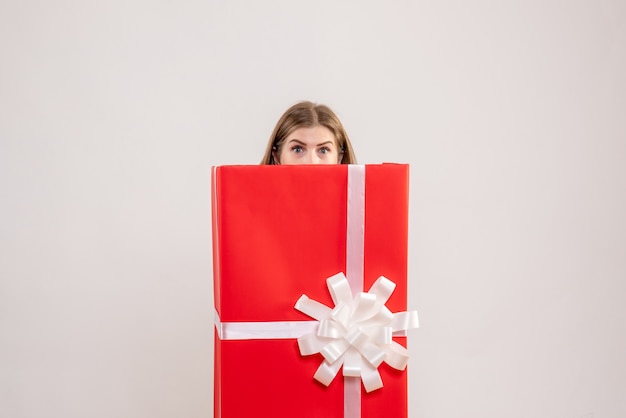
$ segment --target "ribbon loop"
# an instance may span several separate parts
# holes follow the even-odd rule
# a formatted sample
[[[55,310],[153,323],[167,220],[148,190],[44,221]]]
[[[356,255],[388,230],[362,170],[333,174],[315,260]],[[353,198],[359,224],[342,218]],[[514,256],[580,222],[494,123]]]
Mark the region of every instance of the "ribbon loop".
[[[349,342],[343,339],[337,339],[326,345],[320,352],[326,360],[330,363],[334,363],[341,358],[341,357],[346,351],[350,346]]]
[[[375,390],[383,387],[383,383],[380,375],[376,367],[364,364],[363,371],[361,377],[363,385],[368,393]]]
[[[332,338],[342,338],[345,334],[345,328],[342,324],[335,321],[329,320],[322,320],[319,325],[317,335],[321,337]]]
[[[297,339],[300,352],[303,356],[315,354],[320,352],[332,339],[326,338],[317,338],[315,334],[308,334],[303,336],[302,336]]]
[[[341,362],[329,363],[325,360],[319,367],[314,375],[314,378],[327,387],[334,379],[338,372],[341,367]]]
[[[383,276],[380,276],[374,283],[371,287],[368,293],[376,295],[377,299],[380,303],[385,304],[395,289],[396,285],[395,283]]]
[[[398,370],[405,370],[408,360],[408,350],[396,342],[392,342],[392,344],[386,345],[384,349],[386,353],[385,362],[390,366]]]
[[[360,377],[361,375],[361,367],[362,361],[359,352],[351,348],[347,352],[344,358],[343,371],[343,376]]]
[[[340,272],[332,276],[327,279],[327,284],[330,294],[335,305],[336,306],[342,303],[349,305],[352,303],[353,298],[349,283],[346,279],[344,274]]]
[[[317,301],[313,300],[309,298],[303,294],[296,303],[295,308],[300,311],[317,320],[320,321],[328,317],[332,312],[330,308],[324,305]]]
[[[352,324],[356,321],[362,322],[376,315],[379,309],[377,309],[377,304],[376,295],[367,293],[360,292],[355,299],[355,309],[352,315]]]
[[[418,316],[416,311],[411,311],[409,312],[401,312],[393,314],[392,327],[393,331],[400,331],[409,329],[418,328],[419,324]]]

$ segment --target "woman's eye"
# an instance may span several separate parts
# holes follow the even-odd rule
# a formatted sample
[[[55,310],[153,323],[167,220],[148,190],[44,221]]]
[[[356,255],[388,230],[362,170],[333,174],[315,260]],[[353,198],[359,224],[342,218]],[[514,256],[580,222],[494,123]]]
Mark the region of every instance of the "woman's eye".
[[[303,151],[303,148],[301,146],[297,145],[296,145],[292,147],[291,150],[296,153],[299,153]]]
[[[322,147],[324,148],[320,148],[319,152],[322,154],[326,154],[330,152],[330,148],[326,147]]]

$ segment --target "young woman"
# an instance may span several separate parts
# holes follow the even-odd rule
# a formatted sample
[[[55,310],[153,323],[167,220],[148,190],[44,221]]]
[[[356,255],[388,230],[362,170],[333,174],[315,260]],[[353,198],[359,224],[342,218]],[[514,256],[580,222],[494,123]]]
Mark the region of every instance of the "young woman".
[[[270,138],[261,164],[355,164],[356,160],[350,141],[339,119],[328,106],[305,101],[296,104],[288,109],[280,118]]]

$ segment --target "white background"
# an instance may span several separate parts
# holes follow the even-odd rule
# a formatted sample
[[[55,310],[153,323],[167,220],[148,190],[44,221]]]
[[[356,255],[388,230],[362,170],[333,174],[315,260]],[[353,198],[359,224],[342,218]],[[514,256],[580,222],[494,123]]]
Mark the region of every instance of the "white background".
[[[419,309],[422,327],[410,333],[410,417],[617,418],[626,417],[626,3],[620,0],[438,1],[145,1],[3,1],[0,11],[0,417],[208,417],[212,415],[212,309],[209,177],[212,164],[258,164],[275,121],[288,106],[305,98],[334,107],[350,134],[360,163],[403,162],[411,163],[410,272],[410,308]]]

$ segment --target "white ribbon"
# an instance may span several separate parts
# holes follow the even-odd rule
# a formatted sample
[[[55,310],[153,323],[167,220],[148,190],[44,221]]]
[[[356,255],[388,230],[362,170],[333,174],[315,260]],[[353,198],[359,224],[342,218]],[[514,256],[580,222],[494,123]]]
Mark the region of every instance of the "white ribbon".
[[[316,332],[312,332],[297,339],[301,355],[321,353],[324,360],[314,375],[315,379],[328,386],[343,366],[343,376],[360,377],[367,392],[384,387],[378,369],[383,362],[398,370],[404,370],[408,360],[408,350],[393,340],[392,336],[399,335],[409,329],[419,327],[417,311],[392,313],[385,305],[396,286],[392,281],[382,276],[378,278],[367,293],[360,292],[353,298],[349,283],[343,273],[339,273],[327,279],[328,288],[336,307],[332,309],[302,294],[296,303],[295,308],[320,322]]]
[[[315,332],[318,325],[318,321],[285,321],[263,322],[222,322],[216,310],[214,313],[214,321],[219,339],[224,340],[243,340],[266,339],[295,339],[311,332]]]

